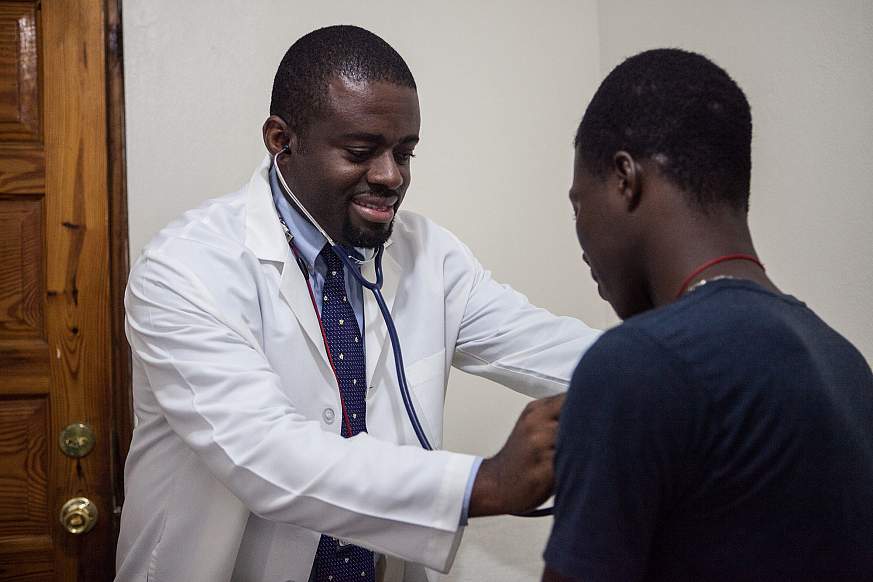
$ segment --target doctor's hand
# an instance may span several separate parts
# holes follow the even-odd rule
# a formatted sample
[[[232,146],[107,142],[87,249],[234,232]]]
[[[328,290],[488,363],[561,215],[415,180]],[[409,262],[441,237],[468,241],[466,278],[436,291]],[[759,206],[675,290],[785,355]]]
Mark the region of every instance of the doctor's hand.
[[[503,448],[493,457],[483,460],[475,479],[469,507],[469,517],[525,512],[535,508],[546,500],[552,493],[554,482],[554,456],[559,414],[565,398],[565,393],[531,402],[524,409]]]

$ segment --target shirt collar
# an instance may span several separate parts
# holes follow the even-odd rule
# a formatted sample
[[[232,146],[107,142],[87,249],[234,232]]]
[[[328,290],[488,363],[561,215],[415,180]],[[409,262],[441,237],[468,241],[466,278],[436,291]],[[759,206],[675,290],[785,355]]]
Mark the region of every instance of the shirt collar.
[[[313,269],[317,258],[326,241],[317,228],[313,225],[295,208],[291,204],[288,199],[283,193],[277,179],[275,166],[270,171],[270,184],[274,203],[286,225],[293,236],[295,248],[306,263],[308,268]]]

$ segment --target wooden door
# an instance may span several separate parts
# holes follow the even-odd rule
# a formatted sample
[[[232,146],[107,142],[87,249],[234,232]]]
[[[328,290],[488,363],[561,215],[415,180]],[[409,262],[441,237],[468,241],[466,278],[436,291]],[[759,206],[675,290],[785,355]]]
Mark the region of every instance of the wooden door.
[[[120,315],[112,308],[110,222],[110,190],[113,179],[110,157],[106,53],[107,7],[103,0],[0,0],[0,580],[53,581],[89,581],[112,580],[116,500],[113,496],[112,430],[115,418],[111,387],[118,357],[111,337]],[[93,531],[77,535],[67,532],[58,517],[65,500],[84,496],[93,502],[99,514]],[[89,425],[96,436],[94,449],[81,459],[64,455],[58,443],[63,427],[79,422]]]

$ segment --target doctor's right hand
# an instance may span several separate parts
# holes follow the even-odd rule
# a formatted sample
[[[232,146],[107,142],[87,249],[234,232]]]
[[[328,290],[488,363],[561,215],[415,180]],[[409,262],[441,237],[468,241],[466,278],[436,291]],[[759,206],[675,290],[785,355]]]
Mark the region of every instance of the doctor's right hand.
[[[552,493],[554,485],[554,456],[559,414],[565,398],[565,393],[531,402],[524,409],[504,446],[495,456],[483,460],[475,479],[469,507],[469,517],[525,512],[535,508],[546,500]]]

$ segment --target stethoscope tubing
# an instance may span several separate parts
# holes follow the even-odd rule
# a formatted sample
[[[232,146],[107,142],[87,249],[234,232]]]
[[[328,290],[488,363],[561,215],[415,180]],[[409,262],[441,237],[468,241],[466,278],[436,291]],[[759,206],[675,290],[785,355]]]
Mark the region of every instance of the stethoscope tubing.
[[[360,271],[359,267],[354,265],[342,248],[337,249],[338,245],[332,245],[331,248],[361,285],[373,292],[373,294],[387,328],[392,348],[399,389],[409,420],[420,444],[425,450],[433,450],[419,419],[411,398],[404,367],[400,342],[394,321],[388,308],[381,290],[383,283],[382,257],[385,247],[380,245],[377,249],[374,262],[376,278],[375,282],[368,281]]]
[[[433,450],[419,419],[411,398],[402,358],[402,351],[397,330],[381,291],[384,279],[382,264],[384,246],[380,244],[373,257],[375,269],[376,280],[371,282],[365,278],[361,272],[361,264],[369,261],[357,261],[356,265],[346,251],[330,237],[289,188],[278,166],[277,159],[280,154],[287,151],[287,146],[272,156],[274,168],[278,179],[286,193],[309,220],[325,238],[334,254],[341,260],[345,267],[362,286],[372,291],[387,328],[392,348],[399,388],[402,400],[414,432],[421,446],[426,450]]]
[[[422,448],[426,450],[433,450],[419,419],[411,398],[404,367],[399,337],[394,322],[381,291],[383,282],[382,259],[384,247],[380,246],[376,253],[374,262],[376,278],[375,282],[368,281],[361,273],[344,251],[339,245],[332,245],[331,248],[361,285],[372,291],[384,321],[386,325],[391,343],[399,389],[409,420]],[[545,517],[553,514],[553,507],[533,510],[529,512],[514,515],[518,517]]]

